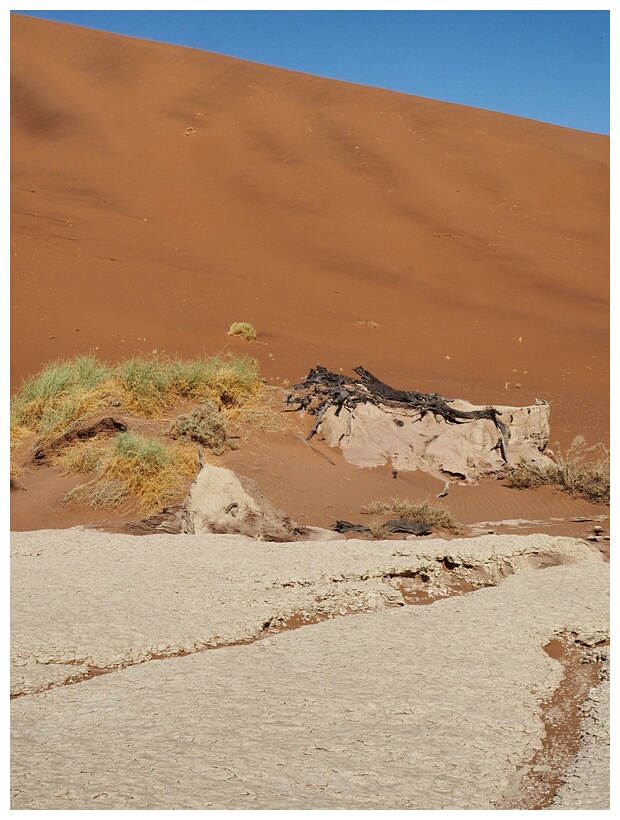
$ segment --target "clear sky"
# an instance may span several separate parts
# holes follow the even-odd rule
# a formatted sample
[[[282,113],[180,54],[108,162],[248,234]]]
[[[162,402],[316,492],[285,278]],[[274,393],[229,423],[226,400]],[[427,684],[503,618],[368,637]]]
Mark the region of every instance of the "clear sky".
[[[610,134],[610,12],[604,9],[587,11],[551,10],[430,11],[293,10],[170,11],[139,10],[79,11],[13,11],[151,40],[183,45],[312,74],[508,113],[587,131]]]

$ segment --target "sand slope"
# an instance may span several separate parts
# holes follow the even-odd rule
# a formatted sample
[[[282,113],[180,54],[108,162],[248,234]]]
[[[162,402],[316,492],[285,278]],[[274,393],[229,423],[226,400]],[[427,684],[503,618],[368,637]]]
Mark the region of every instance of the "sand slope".
[[[335,370],[362,364],[396,387],[456,395],[478,403],[530,404],[538,395],[552,402],[552,434],[567,442],[580,432],[594,442],[608,437],[608,138],[500,114],[276,69],[204,52],[144,41],[12,14],[12,385],[50,359],[93,350],[111,360],[155,349],[190,356],[227,347],[256,354],[268,379],[297,381],[318,361]],[[250,347],[225,335],[232,321],[252,321],[266,345]]]

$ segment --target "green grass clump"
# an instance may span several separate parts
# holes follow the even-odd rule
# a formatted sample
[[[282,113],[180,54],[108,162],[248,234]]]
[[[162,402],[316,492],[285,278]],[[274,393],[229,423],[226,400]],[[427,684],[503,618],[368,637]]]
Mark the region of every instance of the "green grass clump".
[[[228,334],[230,336],[235,336],[240,337],[251,343],[257,342],[257,333],[254,327],[250,323],[244,322],[235,322],[230,327]]]
[[[48,436],[65,429],[72,421],[89,412],[95,412],[101,404],[101,398],[98,394],[98,389],[112,377],[110,367],[91,356],[83,356],[68,360],[58,360],[48,365],[36,376],[24,382],[20,391],[11,400],[11,427],[15,429],[24,428],[36,432],[41,436]]]
[[[32,379],[25,381],[20,392],[21,401],[25,403],[38,400],[45,400],[75,392],[93,389],[107,379],[111,372],[109,366],[96,360],[94,356],[82,356],[67,360],[58,360],[50,364]]]
[[[173,448],[159,441],[138,434],[130,430],[118,434],[110,459],[102,466],[101,473],[103,479],[115,479],[124,483],[128,495],[137,500],[141,508],[145,510],[159,509],[167,504],[180,500],[179,494],[185,486],[187,477],[196,474],[198,465],[196,453],[192,449],[191,456],[185,448]]]
[[[407,500],[393,499],[389,502],[372,502],[361,507],[361,512],[366,514],[383,515],[394,515],[407,518],[412,521],[431,524],[436,528],[443,529],[456,534],[462,533],[463,527],[446,508],[438,504],[432,504],[427,501],[413,503]]]
[[[554,487],[574,496],[581,497],[596,503],[610,504],[610,452],[600,444],[588,447],[583,436],[577,436],[566,453],[562,453],[560,446],[556,444],[556,464],[542,466],[522,460],[505,477],[506,486],[517,488],[533,488],[546,485]],[[593,453],[602,451],[602,455],[597,459],[593,459]]]
[[[98,477],[68,493],[67,500],[86,501],[97,509],[111,509],[126,499],[134,498],[143,510],[155,509],[180,500],[187,488],[187,477],[195,476],[198,465],[196,448],[190,441],[200,441],[215,452],[236,445],[225,426],[224,417],[237,414],[258,402],[265,388],[261,381],[257,361],[251,357],[220,353],[214,356],[186,360],[170,357],[134,357],[112,367],[90,355],[52,362],[37,375],[25,381],[20,390],[11,400],[11,454],[32,433],[35,447],[60,435],[79,419],[113,408],[147,418],[170,419],[174,406],[187,400],[207,405],[209,409],[177,421],[178,440],[171,444],[143,437],[131,431],[119,434],[112,442],[96,440],[68,445],[56,454],[55,461],[66,473],[95,473]],[[18,465],[11,463],[11,477],[17,476]],[[192,437],[192,428],[201,438]]]
[[[135,500],[143,512],[150,512],[181,500],[187,489],[187,479],[195,475],[199,466],[195,447],[177,444],[171,446],[130,430],[118,434],[111,444],[92,442],[73,444],[57,457],[57,462],[66,468],[66,472],[97,472],[96,478],[71,490],[64,498],[65,502],[89,503],[96,510],[110,510],[117,507],[124,501],[131,499]]]
[[[186,399],[197,401],[209,400],[223,406],[241,406],[258,396],[262,390],[257,361],[248,357],[238,357],[231,354],[220,354],[212,357],[197,358],[192,360],[151,358],[136,358],[125,361],[118,366],[117,372],[127,396],[129,408],[146,416],[155,416],[164,412],[179,400]]]
[[[163,443],[128,430],[117,435],[111,456],[100,468],[102,479],[122,482],[126,491],[126,495],[136,499],[141,509],[148,511],[159,509],[168,504],[179,501],[185,487],[187,477],[196,474],[198,466],[196,452],[189,454],[186,449],[173,448]]]
[[[21,389],[11,400],[11,437],[34,432],[39,442],[64,432],[74,421],[113,405],[146,417],[160,417],[181,400],[209,401],[226,408],[241,407],[257,399],[263,389],[256,359],[226,353],[184,361],[178,358],[138,357],[126,360],[114,367],[89,356],[53,362],[33,378],[25,381]]]
[[[238,449],[237,441],[230,436],[224,416],[212,402],[205,402],[194,409],[191,414],[180,415],[172,424],[169,433],[173,438],[196,442],[212,450],[215,455],[220,455],[227,449]]]

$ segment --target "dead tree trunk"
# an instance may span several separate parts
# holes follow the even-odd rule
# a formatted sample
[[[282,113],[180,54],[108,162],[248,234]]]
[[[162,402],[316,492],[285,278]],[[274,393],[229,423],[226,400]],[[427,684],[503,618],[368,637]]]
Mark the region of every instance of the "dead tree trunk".
[[[311,414],[316,415],[316,420],[307,438],[312,438],[317,431],[324,415],[331,406],[336,408],[335,414],[339,415],[343,407],[353,410],[358,404],[368,402],[378,406],[382,405],[413,411],[415,421],[431,412],[438,422],[442,417],[448,424],[459,424],[481,419],[490,419],[501,434],[497,445],[503,458],[507,462],[506,450],[510,436],[510,427],[499,419],[500,412],[494,406],[472,411],[462,411],[450,406],[452,399],[447,399],[436,393],[429,394],[395,389],[381,381],[361,366],[353,368],[359,379],[332,372],[318,364],[302,382],[294,386],[295,393],[288,393],[287,402],[293,410],[306,409]]]

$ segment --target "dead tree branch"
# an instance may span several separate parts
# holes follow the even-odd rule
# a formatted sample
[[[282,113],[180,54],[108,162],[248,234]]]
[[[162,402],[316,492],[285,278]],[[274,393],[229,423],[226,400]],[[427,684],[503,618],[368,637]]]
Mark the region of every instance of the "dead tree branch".
[[[311,439],[317,432],[324,415],[330,407],[336,407],[335,415],[339,415],[343,407],[351,411],[360,403],[369,403],[412,411],[414,421],[423,418],[430,412],[438,422],[442,418],[447,424],[460,424],[481,419],[490,419],[501,434],[498,443],[503,459],[507,461],[506,451],[510,435],[510,427],[499,419],[500,413],[495,407],[487,407],[479,410],[462,411],[450,406],[454,399],[447,399],[436,393],[429,394],[395,389],[381,381],[362,366],[354,368],[357,378],[334,373],[319,364],[315,369],[311,369],[303,381],[293,387],[294,393],[288,393],[287,404],[294,410],[304,409],[317,418],[306,440]]]

